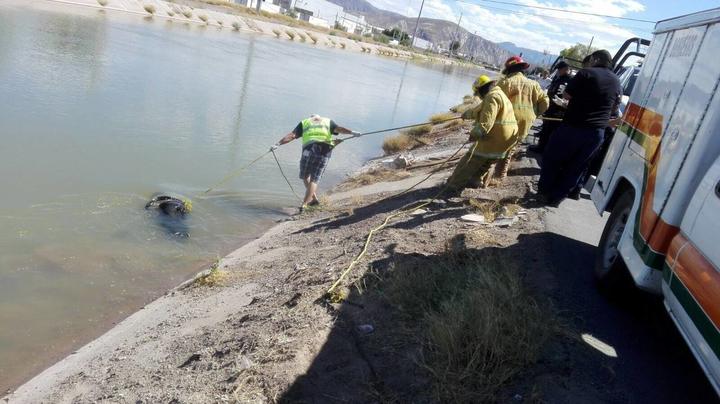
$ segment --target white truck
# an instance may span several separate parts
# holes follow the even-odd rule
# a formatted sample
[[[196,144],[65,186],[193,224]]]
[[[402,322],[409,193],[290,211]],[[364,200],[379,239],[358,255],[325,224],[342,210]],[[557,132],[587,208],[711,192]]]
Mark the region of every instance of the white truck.
[[[638,288],[662,295],[667,310],[716,390],[720,394],[720,95],[720,8],[658,22],[649,48],[620,125],[613,139],[591,192],[592,198],[600,213],[611,212],[600,242],[595,269],[596,278],[603,286],[610,287],[629,273]]]

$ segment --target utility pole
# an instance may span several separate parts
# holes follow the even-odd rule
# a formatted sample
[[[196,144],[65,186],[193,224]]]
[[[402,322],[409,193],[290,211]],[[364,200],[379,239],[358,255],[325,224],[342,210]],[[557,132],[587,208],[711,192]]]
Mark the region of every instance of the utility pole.
[[[411,44],[411,48],[414,45],[415,39],[416,38],[419,25],[419,21],[421,17],[421,15],[423,8],[424,4],[424,0],[422,0],[421,5],[416,22],[416,24],[413,35]]]
[[[457,24],[457,27],[454,36],[453,41],[457,41],[459,43],[455,52],[460,49],[459,37],[460,23],[462,19],[463,15],[462,11],[461,13]],[[451,54],[453,52],[452,48],[451,50]],[[451,43],[451,48],[452,46],[452,41]]]
[[[584,56],[588,56],[591,52],[591,48],[594,40],[594,36],[592,36],[590,42],[588,46],[586,55]]]

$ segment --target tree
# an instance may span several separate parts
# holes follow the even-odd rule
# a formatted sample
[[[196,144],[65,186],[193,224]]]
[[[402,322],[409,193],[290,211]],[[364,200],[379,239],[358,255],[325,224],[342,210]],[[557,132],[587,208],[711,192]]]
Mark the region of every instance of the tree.
[[[454,53],[455,52],[460,48],[460,42],[456,40],[453,41],[452,40],[449,46],[450,51]]]
[[[580,68],[582,63],[581,63],[584,58],[598,49],[599,48],[588,48],[588,46],[579,43],[571,47],[564,49],[560,52],[560,56],[564,58],[572,66]]]

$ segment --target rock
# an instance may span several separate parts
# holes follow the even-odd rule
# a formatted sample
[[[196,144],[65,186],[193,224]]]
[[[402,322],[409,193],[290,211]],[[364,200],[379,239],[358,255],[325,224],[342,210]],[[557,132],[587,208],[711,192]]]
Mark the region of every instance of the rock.
[[[469,214],[462,216],[461,219],[466,222],[477,223],[485,223],[486,221],[484,216],[483,215],[475,214]]]
[[[500,218],[495,220],[492,224],[493,226],[497,227],[506,228],[511,226],[516,223],[517,223],[518,219],[517,217],[512,217],[514,218]]]
[[[427,210],[423,209],[416,209],[416,210],[410,213],[410,215],[414,216],[426,214],[427,212]]]
[[[407,168],[408,167],[412,164],[415,159],[413,155],[412,154],[409,154],[405,155],[401,155],[394,159],[393,164],[394,168],[401,169]]]
[[[363,324],[356,327],[358,332],[362,334],[369,334],[374,332],[374,328],[372,325],[368,324]]]

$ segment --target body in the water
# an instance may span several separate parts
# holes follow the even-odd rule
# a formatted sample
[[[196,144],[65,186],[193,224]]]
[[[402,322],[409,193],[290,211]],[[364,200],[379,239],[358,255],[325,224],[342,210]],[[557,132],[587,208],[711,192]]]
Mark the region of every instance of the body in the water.
[[[185,219],[189,211],[188,204],[179,199],[165,195],[155,195],[145,206],[145,210],[153,210],[157,212],[157,219],[159,224],[171,234],[180,237],[189,237],[189,230]]]

